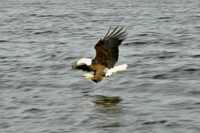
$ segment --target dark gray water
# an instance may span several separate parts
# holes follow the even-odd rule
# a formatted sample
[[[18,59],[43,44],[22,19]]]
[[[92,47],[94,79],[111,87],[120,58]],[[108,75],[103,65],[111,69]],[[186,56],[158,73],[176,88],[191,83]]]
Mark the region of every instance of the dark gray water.
[[[1,0],[0,5],[0,133],[63,133],[67,132],[94,133],[200,133],[200,44],[200,4],[199,0],[146,0],[142,1],[138,0],[114,0],[110,1],[106,0],[97,1],[87,0],[20,0],[16,1],[12,0]],[[119,25],[123,26],[127,30],[128,36],[120,47],[120,55],[118,65],[128,63],[129,67],[128,70],[110,77],[97,84],[83,77],[84,72],[72,70],[71,65],[81,58],[86,57],[94,58],[95,52],[93,47],[99,39],[104,37],[109,27]]]

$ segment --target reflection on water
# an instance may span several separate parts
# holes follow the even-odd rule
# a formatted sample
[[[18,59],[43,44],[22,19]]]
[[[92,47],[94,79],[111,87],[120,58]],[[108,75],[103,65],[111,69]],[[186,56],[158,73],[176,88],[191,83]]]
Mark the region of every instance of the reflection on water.
[[[93,101],[94,103],[98,105],[102,105],[106,107],[109,107],[114,106],[123,100],[119,98],[121,97],[115,96],[116,97],[111,97],[98,95],[97,96],[93,96],[97,99]]]
[[[121,109],[121,106],[117,105],[123,100],[120,97],[116,96],[112,97],[99,95],[89,96],[91,95],[85,95],[87,96],[75,98],[75,100],[76,104],[77,104],[82,107],[89,107],[95,109],[104,109],[108,110],[108,113],[112,111],[111,110],[113,110],[117,109],[119,106]],[[113,113],[114,112],[116,111],[113,111]],[[116,112],[118,112],[117,110]],[[105,111],[104,113],[106,113]]]
[[[120,116],[124,114],[125,112],[122,105],[119,103],[123,100],[119,97],[117,96],[112,97],[99,95],[90,96],[92,95],[87,95],[83,97],[79,97],[75,98],[75,101],[77,105],[80,109],[84,116],[88,116],[89,117],[85,117],[83,121],[79,124],[79,126],[97,128],[102,129],[106,131],[117,131],[116,127],[123,127],[125,126],[123,122],[120,118]]]

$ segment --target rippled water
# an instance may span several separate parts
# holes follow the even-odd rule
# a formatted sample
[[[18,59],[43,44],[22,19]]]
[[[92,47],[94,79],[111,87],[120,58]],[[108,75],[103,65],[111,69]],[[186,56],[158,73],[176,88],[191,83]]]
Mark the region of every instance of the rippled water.
[[[121,1],[117,0],[109,1],[105,0],[97,1],[87,0],[83,1],[77,0],[31,0],[27,1],[23,0],[16,1],[8,0],[1,0],[0,5],[0,100],[0,133],[60,133],[64,132],[101,133],[199,133],[200,129],[200,67],[200,44],[200,2],[197,0],[170,0],[166,1],[152,0],[136,1],[127,0]],[[81,58],[86,57],[94,58],[95,52],[93,47],[100,38],[104,37],[109,27],[119,25],[123,26],[127,30],[128,36],[120,47],[120,55],[118,65],[128,63],[129,67],[128,70],[104,79],[103,81],[97,84],[83,77],[84,72],[72,70],[71,65]]]

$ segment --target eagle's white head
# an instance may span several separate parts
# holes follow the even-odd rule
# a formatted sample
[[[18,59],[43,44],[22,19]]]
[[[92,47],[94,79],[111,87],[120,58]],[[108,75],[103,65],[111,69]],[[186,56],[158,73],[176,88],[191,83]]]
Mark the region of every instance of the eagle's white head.
[[[92,59],[87,58],[84,58],[80,59],[77,63],[77,65],[84,64],[88,66],[90,66],[92,63]]]

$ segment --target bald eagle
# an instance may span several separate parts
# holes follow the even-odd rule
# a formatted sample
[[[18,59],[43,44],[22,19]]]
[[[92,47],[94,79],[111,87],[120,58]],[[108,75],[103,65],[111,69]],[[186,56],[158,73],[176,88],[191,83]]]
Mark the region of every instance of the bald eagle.
[[[121,30],[123,30],[123,28],[120,28],[118,31],[119,26],[117,26],[110,34],[111,26],[109,29],[107,33],[104,38],[99,40],[95,47],[94,47],[96,51],[96,56],[94,59],[84,58],[80,59],[77,63],[76,65],[72,66],[74,70],[75,69],[81,69],[85,71],[93,71],[94,73],[94,75],[85,73],[83,77],[92,79],[93,81],[97,83],[101,81],[103,78],[104,77],[108,77],[117,72],[125,70],[128,66],[129,65],[125,64],[119,66],[115,66],[115,65],[118,60],[118,54],[119,52],[118,47],[126,37],[126,32]]]

